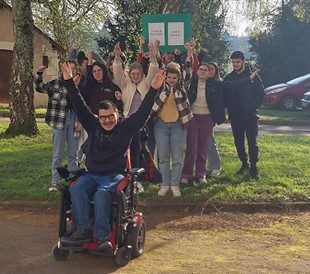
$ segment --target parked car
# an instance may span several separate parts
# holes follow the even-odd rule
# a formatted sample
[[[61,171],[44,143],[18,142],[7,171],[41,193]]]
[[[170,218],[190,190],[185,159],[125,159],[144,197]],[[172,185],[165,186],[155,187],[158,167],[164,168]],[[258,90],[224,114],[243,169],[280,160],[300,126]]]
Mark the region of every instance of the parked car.
[[[264,105],[276,108],[280,108],[284,110],[295,110],[297,106],[300,106],[301,99],[302,99],[305,92],[309,90],[310,86],[310,74],[307,74],[289,81],[286,83],[279,84],[277,85],[271,86],[265,89]]]
[[[305,93],[303,99],[301,100],[302,108],[305,111],[309,111],[310,113],[310,91],[309,91]]]

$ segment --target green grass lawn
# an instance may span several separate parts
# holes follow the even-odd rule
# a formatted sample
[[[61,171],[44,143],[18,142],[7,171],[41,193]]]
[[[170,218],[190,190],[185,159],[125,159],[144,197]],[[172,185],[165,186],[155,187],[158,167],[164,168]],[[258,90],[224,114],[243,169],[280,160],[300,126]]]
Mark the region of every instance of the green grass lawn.
[[[309,125],[310,127],[310,113],[298,110],[296,111],[285,111],[277,109],[273,109],[266,107],[260,107],[259,112],[260,120],[263,121],[280,124],[287,125],[298,124],[305,125]]]
[[[310,147],[310,137],[294,135],[261,134],[259,139],[260,155],[259,165],[262,179],[258,181],[252,180],[247,176],[239,176],[233,175],[240,165],[237,158],[231,133],[217,133],[216,138],[221,151],[223,164],[223,172],[219,178],[208,180],[208,185],[202,188],[191,186],[182,188],[182,200],[188,202],[209,201],[228,202],[275,202],[310,201],[310,167],[309,163]],[[0,137],[0,155],[1,159],[0,172],[0,200],[53,200],[58,199],[59,194],[52,194],[48,192],[50,180],[50,172],[52,148],[51,141],[51,130],[43,123],[39,123],[40,134],[34,138],[21,136],[10,139]],[[164,197],[156,196],[160,184],[146,183],[145,192],[140,195],[142,199],[149,201],[162,201],[174,199],[171,195]],[[0,122],[0,133],[5,131],[8,122]]]
[[[9,107],[0,106],[0,117],[1,115],[5,116],[9,115],[10,111]],[[46,108],[36,108],[35,111],[36,115],[43,116],[44,116],[46,112]]]

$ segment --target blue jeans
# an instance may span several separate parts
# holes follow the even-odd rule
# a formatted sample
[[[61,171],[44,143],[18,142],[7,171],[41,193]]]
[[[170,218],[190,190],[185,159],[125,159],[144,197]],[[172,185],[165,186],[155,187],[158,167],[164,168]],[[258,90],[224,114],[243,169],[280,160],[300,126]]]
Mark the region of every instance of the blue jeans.
[[[221,170],[221,163],[219,151],[215,141],[214,134],[214,132],[213,131],[212,137],[209,144],[208,149],[207,158],[208,156],[208,169],[211,173],[214,170]]]
[[[95,237],[108,237],[111,231],[110,224],[110,219],[112,196],[116,191],[118,182],[124,178],[123,174],[101,175],[96,175],[91,173],[87,173],[79,178],[77,182],[70,186],[70,191],[74,217],[75,222],[80,229],[91,229],[92,209],[90,202],[93,200],[94,204],[94,215],[95,219],[94,228]]]
[[[52,182],[59,182],[60,178],[56,168],[61,166],[63,157],[64,157],[65,145],[67,142],[68,160],[68,168],[70,172],[78,170],[77,149],[78,151],[78,138],[74,136],[74,129],[76,121],[76,114],[73,112],[67,112],[66,115],[65,124],[63,129],[53,129],[53,148],[52,171]]]
[[[179,121],[171,123],[166,123],[159,119],[154,123],[154,132],[157,149],[159,165],[159,169],[162,176],[162,186],[179,186],[181,178],[181,174],[182,170],[185,145],[186,140],[187,130],[182,127]],[[170,168],[170,158],[173,161]]]

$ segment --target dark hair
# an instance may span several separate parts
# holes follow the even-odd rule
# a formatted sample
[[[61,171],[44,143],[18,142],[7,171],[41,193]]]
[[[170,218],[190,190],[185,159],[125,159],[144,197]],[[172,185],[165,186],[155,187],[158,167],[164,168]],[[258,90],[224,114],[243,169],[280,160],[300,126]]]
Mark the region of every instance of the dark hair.
[[[221,79],[219,71],[219,67],[217,63],[215,62],[210,62],[206,65],[211,66],[213,66],[215,68],[215,72],[214,79],[218,80],[222,80]]]
[[[84,62],[82,61],[88,60],[88,59],[83,51],[79,51],[76,56],[77,63],[80,65]]]
[[[112,54],[107,58],[106,63],[107,68],[108,72],[108,75],[111,80],[113,79],[113,73],[110,69],[110,65],[111,66],[115,58],[115,56],[116,55]],[[125,67],[126,58],[125,54],[122,53],[120,57],[122,61],[122,67],[124,71]]]
[[[95,66],[97,66],[101,68],[103,72],[103,83],[106,84],[110,81],[110,78],[108,76],[108,72],[107,68],[105,64],[100,62],[94,62],[92,66],[92,70],[94,67]],[[92,79],[94,82],[95,83],[97,82],[94,78],[92,73],[91,72]]]
[[[75,64],[73,65],[77,66],[77,62],[75,60],[69,59],[71,60],[67,60],[66,62],[71,64]]]
[[[205,62],[201,62],[200,64],[199,62],[198,68],[203,65],[206,66],[208,66],[209,63]]]
[[[244,60],[245,58],[243,52],[239,51],[235,51],[232,53],[230,58],[233,59],[239,59]]]
[[[99,110],[102,109],[106,110],[107,109],[113,108],[114,110],[118,110],[117,107],[112,101],[108,100],[104,100],[105,101],[101,101],[99,104]]]

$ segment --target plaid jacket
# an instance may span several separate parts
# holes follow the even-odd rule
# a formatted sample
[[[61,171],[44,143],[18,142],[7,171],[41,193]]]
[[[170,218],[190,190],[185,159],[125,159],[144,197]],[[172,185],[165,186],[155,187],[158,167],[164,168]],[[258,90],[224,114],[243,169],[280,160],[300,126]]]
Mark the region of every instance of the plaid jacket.
[[[57,129],[63,129],[64,127],[66,117],[67,107],[68,94],[66,88],[61,84],[61,80],[59,79],[52,80],[52,81],[45,84],[43,82],[42,74],[36,74],[34,82],[35,90],[40,93],[47,93],[48,97],[48,105],[46,114],[45,118],[45,122],[52,128]]]
[[[184,88],[180,89],[175,89],[173,90],[176,104],[178,109],[179,116],[179,120],[183,128],[186,128],[189,124],[193,117],[192,110],[191,112],[190,106],[187,95],[184,89]],[[165,103],[170,93],[169,85],[165,84],[164,85],[162,91],[156,96],[151,115],[152,117],[160,111]]]

